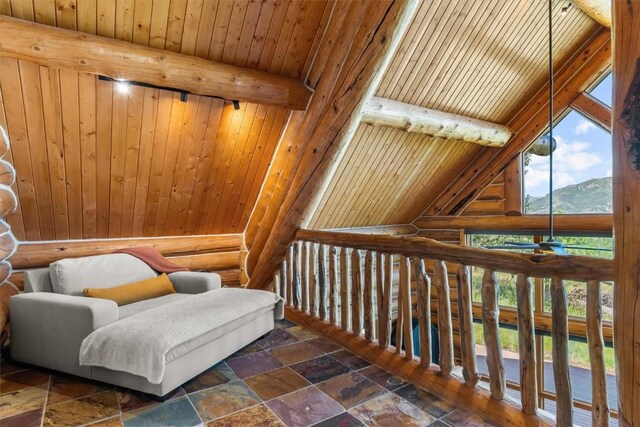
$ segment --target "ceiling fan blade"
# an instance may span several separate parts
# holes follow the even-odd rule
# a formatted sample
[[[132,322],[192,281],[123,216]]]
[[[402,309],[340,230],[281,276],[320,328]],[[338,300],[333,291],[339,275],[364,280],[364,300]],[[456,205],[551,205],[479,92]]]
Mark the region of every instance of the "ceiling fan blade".
[[[557,255],[568,255],[567,251],[566,251],[564,246],[560,245],[554,245],[552,246],[547,246],[543,248],[541,248],[544,252],[549,253],[553,253]]]
[[[575,246],[569,245],[565,245],[564,247],[569,249],[588,250],[601,251],[605,251],[612,252],[613,250],[614,249],[603,248],[589,247]]]
[[[525,242],[506,241],[505,243],[506,245],[523,246],[537,245],[537,243]]]
[[[535,249],[539,249],[539,246],[536,244],[529,244],[525,245],[509,245],[487,246],[483,246],[483,248],[488,249],[503,249],[518,250]]]

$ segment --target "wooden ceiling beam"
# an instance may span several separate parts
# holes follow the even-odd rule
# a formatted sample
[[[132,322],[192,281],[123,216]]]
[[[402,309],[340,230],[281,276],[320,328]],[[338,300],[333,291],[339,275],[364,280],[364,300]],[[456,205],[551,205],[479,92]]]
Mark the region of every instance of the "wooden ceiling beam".
[[[611,121],[612,111],[609,107],[586,92],[582,92],[571,104],[571,107],[575,109],[606,130],[611,132]]]
[[[457,215],[497,176],[501,173],[511,160],[524,150],[548,128],[548,106],[549,98],[548,83],[543,86],[526,106],[506,125],[515,132],[510,141],[502,148],[487,147],[462,171],[452,171],[452,182],[423,212],[422,216],[445,215]],[[568,61],[555,73],[554,84],[554,107],[555,119],[561,117],[573,101],[588,88],[590,84],[609,70],[611,62],[611,34],[609,30],[603,29],[598,32],[570,57]]]
[[[293,79],[260,71],[212,61],[123,41],[35,23],[0,15],[0,57],[7,57],[34,62],[40,65],[73,70],[186,91],[192,94],[217,97],[254,103],[281,106],[297,110],[305,110],[313,92],[302,83]]]
[[[348,17],[334,14],[337,19],[343,19],[343,24],[332,29],[328,39],[323,41],[319,55],[327,49],[331,52],[324,64],[317,64],[325,67],[316,92],[304,117],[287,129],[283,138],[294,140],[300,145],[300,157],[289,185],[279,188],[284,194],[283,202],[267,207],[275,213],[273,222],[252,215],[252,221],[262,221],[252,243],[247,260],[247,266],[250,277],[249,288],[264,288],[270,285],[274,273],[301,225],[307,221],[328,178],[337,164],[360,121],[363,108],[377,86],[414,14],[418,4],[417,0],[395,0],[372,2],[337,2],[336,8],[342,3],[348,3]],[[326,43],[337,35],[337,44]]]
[[[421,133],[436,137],[461,140],[485,146],[500,147],[504,146],[512,135],[512,131],[505,126],[460,115],[448,113],[388,99],[377,97],[373,97],[367,104],[363,113],[362,122],[377,126],[388,126],[410,132]]]
[[[607,28],[611,28],[612,24],[612,7],[611,0],[572,0],[572,3],[597,22]]]

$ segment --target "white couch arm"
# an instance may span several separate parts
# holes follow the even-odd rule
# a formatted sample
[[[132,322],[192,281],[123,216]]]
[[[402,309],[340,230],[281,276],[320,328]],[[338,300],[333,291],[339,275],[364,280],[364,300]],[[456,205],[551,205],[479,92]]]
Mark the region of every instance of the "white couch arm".
[[[118,306],[114,301],[102,299],[73,296],[44,292],[20,294],[10,298],[11,344],[11,353],[14,360],[77,375],[86,376],[88,367],[80,367],[78,363],[79,348],[84,338],[96,329],[118,320]]]
[[[220,288],[221,286],[221,279],[219,275],[215,273],[201,272],[182,271],[171,273],[168,276],[174,286],[177,293],[197,294]]]

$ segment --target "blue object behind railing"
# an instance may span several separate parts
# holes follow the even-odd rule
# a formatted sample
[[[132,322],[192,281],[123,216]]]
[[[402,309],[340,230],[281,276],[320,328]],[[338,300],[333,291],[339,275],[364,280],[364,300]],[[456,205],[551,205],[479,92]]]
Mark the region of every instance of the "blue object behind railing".
[[[438,331],[436,326],[432,322],[431,327],[431,347],[432,363],[439,364],[439,352]],[[418,318],[414,317],[412,319],[413,340],[414,346],[414,356],[421,356],[419,333]],[[393,322],[391,336],[391,345],[396,346],[396,328],[397,322]],[[404,336],[401,348],[404,350]]]

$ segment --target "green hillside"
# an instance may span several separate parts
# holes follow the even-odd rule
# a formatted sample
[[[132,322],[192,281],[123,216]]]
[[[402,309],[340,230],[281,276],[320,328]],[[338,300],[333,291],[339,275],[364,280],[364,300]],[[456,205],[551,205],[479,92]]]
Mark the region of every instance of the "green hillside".
[[[591,180],[557,189],[554,192],[554,213],[612,213],[612,178],[610,177],[591,179]],[[541,197],[527,197],[526,204],[526,212],[532,214],[548,213],[549,195]]]

